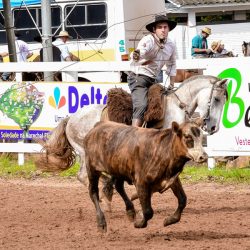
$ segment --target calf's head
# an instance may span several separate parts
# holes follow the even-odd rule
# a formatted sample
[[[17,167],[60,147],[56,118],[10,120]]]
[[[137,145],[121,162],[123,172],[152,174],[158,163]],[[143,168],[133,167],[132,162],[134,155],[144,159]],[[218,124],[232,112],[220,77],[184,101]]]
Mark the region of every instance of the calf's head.
[[[180,125],[179,126],[176,122],[172,122],[172,130],[175,131],[180,138],[182,146],[186,148],[187,154],[186,152],[186,157],[198,163],[201,163],[206,161],[207,159],[207,155],[202,146],[202,141],[203,135],[202,131],[196,123],[190,122],[186,122]]]

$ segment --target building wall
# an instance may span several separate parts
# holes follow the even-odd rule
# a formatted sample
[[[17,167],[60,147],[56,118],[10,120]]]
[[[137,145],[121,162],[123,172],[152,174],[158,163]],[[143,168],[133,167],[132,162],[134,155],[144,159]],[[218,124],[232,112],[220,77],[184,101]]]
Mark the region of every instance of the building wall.
[[[198,6],[195,8],[185,8],[181,7],[177,9],[167,9],[168,14],[172,17],[176,16],[180,17],[181,16],[186,17],[185,21],[181,24],[177,25],[176,29],[170,32],[169,37],[176,42],[178,59],[191,59],[191,42],[193,37],[201,32],[201,29],[206,26],[210,27],[212,30],[212,34],[208,38],[208,42],[209,48],[213,41],[220,40],[224,42],[226,49],[234,51],[234,55],[243,56],[242,51],[242,46],[243,41],[250,42],[250,20],[247,20],[247,12],[249,18],[250,5],[234,4],[229,5],[223,4],[225,5],[219,4]],[[203,25],[200,23],[196,23],[196,16],[198,13],[202,13],[205,15],[219,15],[225,13],[222,11],[228,11],[233,13],[233,20],[229,21],[226,23],[216,23],[212,22],[205,25]]]
[[[212,29],[212,34],[208,38],[208,44],[209,48],[213,41],[219,40],[223,41],[227,50],[233,50],[234,54],[239,56],[243,56],[242,51],[242,46],[243,41],[250,42],[250,23],[233,23],[231,24],[207,25],[205,25]],[[175,42],[177,49],[177,59],[191,59],[191,42],[194,34],[199,34],[201,30],[204,26],[196,26],[194,32],[193,28],[183,25],[178,25],[175,30],[170,32],[169,37]]]

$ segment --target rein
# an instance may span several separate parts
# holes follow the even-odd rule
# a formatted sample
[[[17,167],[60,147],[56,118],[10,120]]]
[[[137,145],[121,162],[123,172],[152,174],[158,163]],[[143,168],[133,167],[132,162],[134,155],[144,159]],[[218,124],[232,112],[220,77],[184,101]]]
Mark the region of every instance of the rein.
[[[186,107],[188,106],[185,104],[185,103],[181,101],[178,95],[174,92],[173,93],[176,97],[180,103],[179,102],[179,107],[183,110],[185,111],[185,116],[189,118],[190,120],[191,116]]]

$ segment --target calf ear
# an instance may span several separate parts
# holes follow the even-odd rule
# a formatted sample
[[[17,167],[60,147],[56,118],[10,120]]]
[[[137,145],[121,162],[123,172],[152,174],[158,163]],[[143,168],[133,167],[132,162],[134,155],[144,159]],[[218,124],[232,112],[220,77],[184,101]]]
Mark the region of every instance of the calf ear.
[[[172,124],[172,131],[176,133],[178,133],[179,129],[179,124],[177,122],[173,121]]]

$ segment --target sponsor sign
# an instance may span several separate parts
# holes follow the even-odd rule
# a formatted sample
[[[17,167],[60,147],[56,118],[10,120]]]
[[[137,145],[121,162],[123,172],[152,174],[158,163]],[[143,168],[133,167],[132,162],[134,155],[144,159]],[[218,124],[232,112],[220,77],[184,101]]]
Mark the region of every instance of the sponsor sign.
[[[107,98],[107,92],[110,88],[121,87],[129,91],[127,83],[75,83],[53,82],[25,82],[23,83],[6,83],[0,85],[0,139],[9,140],[7,139],[17,140],[37,138],[43,139],[47,139],[51,130],[56,127],[60,120],[65,118],[76,112],[78,110],[90,105],[101,104],[106,104]]]
[[[221,155],[221,153],[216,153],[216,151],[224,151],[224,155],[231,154],[236,154],[240,151],[247,155],[250,151],[250,73],[249,75],[250,62],[246,65],[241,65],[241,67],[230,67],[233,65],[231,63],[227,65],[226,63],[222,65],[218,65],[218,67],[208,67],[207,72],[209,74],[217,76],[221,78],[225,78],[229,79],[228,84],[228,100],[225,105],[223,110],[219,132],[211,136],[208,136],[208,149],[215,152],[211,155]]]

